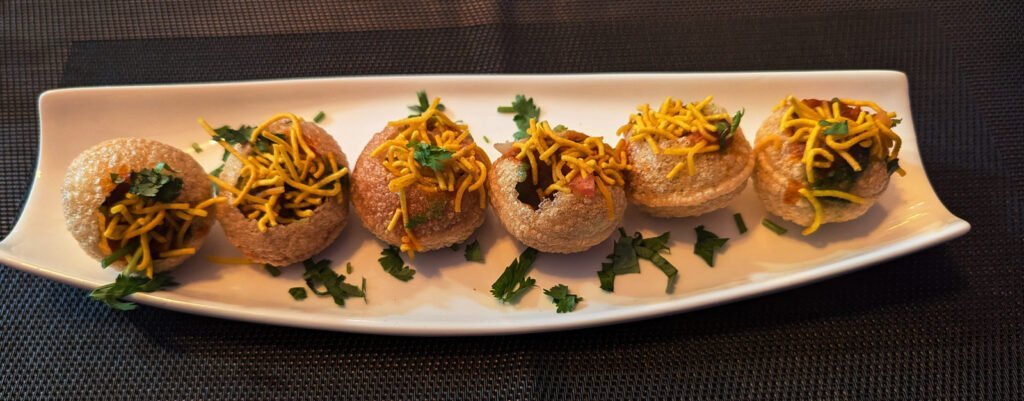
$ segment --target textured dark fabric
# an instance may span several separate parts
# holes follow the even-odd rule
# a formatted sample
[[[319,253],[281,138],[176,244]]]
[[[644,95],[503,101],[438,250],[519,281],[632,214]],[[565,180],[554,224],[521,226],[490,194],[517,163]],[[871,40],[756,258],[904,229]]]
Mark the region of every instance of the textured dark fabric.
[[[0,266],[0,399],[171,400],[302,399],[461,399],[934,400],[1024,400],[1024,212],[1024,145],[1019,128],[1024,66],[1024,10],[1016,4],[937,2],[889,3],[715,2],[571,4],[494,3],[485,1],[428,3],[383,1],[345,4],[178,2],[3,2],[0,6],[0,237],[12,228],[31,180],[37,149],[36,95],[47,89],[70,86],[371,74],[653,71],[729,71],[886,68],[908,73],[914,116],[924,162],[941,200],[974,227],[964,238],[872,268],[791,291],[697,312],[636,323],[563,333],[483,338],[395,338],[270,327],[193,316],[145,307],[123,314],[85,300],[82,291]],[[300,63],[291,62],[295,49],[304,53]]]

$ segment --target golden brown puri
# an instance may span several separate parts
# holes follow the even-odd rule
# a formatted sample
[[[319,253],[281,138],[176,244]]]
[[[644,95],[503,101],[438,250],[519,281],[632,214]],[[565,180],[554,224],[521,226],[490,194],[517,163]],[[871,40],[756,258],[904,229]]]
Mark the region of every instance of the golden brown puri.
[[[606,239],[621,223],[626,206],[625,194],[621,186],[610,186],[613,208],[613,218],[608,218],[608,206],[600,194],[582,196],[573,192],[554,192],[553,197],[542,199],[537,208],[520,201],[516,187],[525,176],[524,169],[526,162],[507,154],[497,160],[489,174],[487,182],[490,202],[502,224],[511,235],[524,244],[542,252],[559,253],[572,253],[584,251]]]
[[[217,204],[217,216],[230,243],[240,250],[245,257],[256,263],[284,266],[299,262],[314,256],[332,244],[347,224],[348,208],[347,193],[344,201],[338,202],[331,198],[325,199],[320,205],[313,209],[313,215],[287,224],[281,224],[267,228],[266,232],[261,232],[258,227],[257,220],[248,218],[235,206],[230,205],[235,198],[233,194],[227,191],[222,191],[228,198],[228,202]],[[347,159],[337,142],[324,130],[312,122],[303,121],[301,125],[303,135],[308,145],[318,154],[332,153],[340,168],[348,166]],[[242,164],[236,157],[229,157],[219,178],[233,184],[238,178]],[[268,130],[275,133],[287,132],[290,122],[282,120],[271,124]],[[253,150],[250,145],[237,145],[234,147],[246,156]]]
[[[79,244],[91,257],[100,260],[105,256],[98,246],[101,236],[98,225],[99,209],[117,185],[111,181],[110,174],[125,175],[145,169],[151,169],[161,162],[177,171],[174,175],[180,177],[184,184],[175,202],[186,202],[193,206],[211,198],[211,188],[203,168],[190,156],[181,150],[156,141],[140,138],[117,138],[100,143],[79,154],[71,163],[67,170],[62,187],[62,204],[66,227]],[[197,248],[201,246],[214,221],[212,215],[205,217],[195,217],[191,225],[191,234],[186,246]],[[154,272],[170,270],[184,262],[190,254],[153,260]],[[111,265],[119,270],[124,268],[126,262],[119,260]]]
[[[659,217],[677,217],[696,216],[724,207],[744,189],[754,167],[752,149],[740,128],[729,141],[725,151],[698,154],[694,158],[696,172],[693,176],[683,173],[669,179],[668,174],[680,163],[685,163],[687,157],[683,155],[655,154],[646,142],[630,141],[627,145],[628,156],[633,168],[626,173],[626,195],[632,204],[648,214]],[[663,148],[695,145],[689,136],[671,140],[665,138],[658,145]]]
[[[486,211],[480,207],[479,191],[466,191],[461,202],[461,212],[455,212],[455,193],[447,191],[430,192],[424,191],[415,186],[406,188],[407,206],[410,216],[424,216],[426,220],[410,229],[421,245],[420,251],[439,249],[463,242],[484,222]],[[394,246],[400,246],[404,230],[398,228],[386,230],[396,211],[400,207],[399,197],[388,189],[388,184],[394,176],[383,165],[381,160],[370,155],[373,150],[398,134],[397,128],[390,126],[373,136],[358,158],[352,176],[352,201],[356,212],[365,227],[378,238]]]
[[[767,210],[771,213],[796,224],[806,227],[811,225],[814,219],[814,209],[808,200],[797,192],[805,187],[806,179],[805,166],[801,160],[805,143],[782,141],[778,145],[768,144],[761,147],[755,156],[756,166],[753,181],[755,190]],[[865,199],[863,204],[834,200],[823,199],[821,203],[823,210],[822,223],[849,221],[863,215],[877,200],[887,187],[890,177],[884,162],[875,160],[869,163],[847,192]],[[761,126],[756,136],[755,144],[772,135],[781,135],[780,124],[786,108],[782,108],[768,117]]]
[[[669,96],[655,109],[649,104],[642,104],[629,117],[629,121],[616,132],[627,140],[627,150],[632,169],[628,171],[625,190],[629,201],[645,212],[657,217],[682,217],[699,215],[724,207],[743,190],[754,166],[752,149],[739,126],[743,112],[730,115],[725,109],[714,104],[712,95],[691,103]]]

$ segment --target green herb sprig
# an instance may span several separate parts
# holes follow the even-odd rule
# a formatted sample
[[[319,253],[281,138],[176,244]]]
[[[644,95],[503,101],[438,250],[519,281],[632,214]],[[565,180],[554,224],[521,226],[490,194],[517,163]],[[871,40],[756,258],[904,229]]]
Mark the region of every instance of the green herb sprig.
[[[528,248],[521,253],[518,259],[516,259],[509,265],[492,285],[491,294],[503,303],[511,303],[519,299],[520,296],[531,288],[535,286],[536,280],[526,275],[530,269],[538,254],[537,250],[533,248]]]
[[[365,297],[365,293],[361,288],[345,282],[346,276],[338,274],[330,267],[332,261],[325,259],[316,262],[312,259],[308,259],[302,262],[305,268],[303,277],[308,287],[315,295],[332,297],[336,305],[340,306],[344,306],[347,299],[353,297]],[[296,294],[289,290],[294,299]]]
[[[527,130],[530,126],[529,122],[532,118],[539,121],[541,111],[534,103],[533,99],[520,94],[516,96],[514,100],[510,106],[501,106],[496,109],[500,113],[515,113],[513,119],[518,129],[513,135],[513,139],[517,141],[529,137]]]
[[[89,297],[94,300],[101,302],[114,309],[123,311],[132,310],[138,306],[135,303],[123,300],[123,298],[135,293],[146,293],[153,292],[169,288],[178,285],[167,272],[155,274],[152,279],[140,276],[118,275],[114,282],[97,288],[90,292]]]
[[[484,259],[482,251],[478,240],[474,240],[473,242],[467,245],[464,254],[466,261],[470,261],[475,262],[484,263]]]
[[[562,284],[559,284],[551,288],[544,290],[544,294],[549,296],[552,298],[552,302],[556,305],[556,313],[566,313],[574,311],[577,305],[585,299],[575,294],[570,293],[568,287]]]
[[[382,250],[381,256],[378,260],[384,271],[401,281],[410,281],[414,276],[416,271],[405,265],[400,255],[399,249],[393,246],[390,246]]]
[[[418,104],[408,106],[408,109],[415,113],[408,116],[413,117],[418,116],[422,114],[428,110],[430,106],[430,101],[424,89],[417,92]],[[445,109],[444,104],[439,103],[437,107],[437,111],[444,111]]]
[[[667,244],[670,239],[670,231],[655,237],[644,238],[639,232],[635,232],[633,236],[628,236],[623,228],[619,229],[620,236],[613,246],[613,253],[607,256],[607,261],[602,264],[602,269],[597,272],[601,289],[610,292],[614,292],[614,280],[617,275],[636,273],[640,273],[639,259],[645,259],[651,262],[667,276],[666,293],[671,292],[678,277],[678,270],[666,259],[661,254],[670,252]]]
[[[722,238],[711,232],[704,229],[704,225],[700,225],[695,228],[697,239],[694,245],[694,253],[702,258],[710,267],[714,267],[714,253],[725,245],[729,238]]]

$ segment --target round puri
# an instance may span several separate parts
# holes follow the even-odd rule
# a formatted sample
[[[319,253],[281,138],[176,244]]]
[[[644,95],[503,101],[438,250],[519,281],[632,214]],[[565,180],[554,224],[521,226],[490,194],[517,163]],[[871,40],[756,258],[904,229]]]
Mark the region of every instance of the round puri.
[[[520,165],[526,163],[507,153],[495,162],[487,182],[490,202],[496,215],[509,233],[519,241],[542,252],[555,253],[572,253],[581,252],[605,240],[621,223],[626,206],[626,196],[621,186],[610,187],[613,204],[613,218],[609,219],[605,200],[598,191],[592,196],[582,196],[575,193],[554,192],[553,198],[542,200],[536,209],[520,201],[516,187],[522,175]]]
[[[62,205],[67,229],[88,254],[98,261],[104,257],[98,246],[101,235],[98,225],[99,209],[115,186],[110,177],[111,173],[123,175],[151,168],[162,162],[177,172],[184,184],[180,194],[174,202],[186,202],[193,205],[211,198],[211,186],[202,167],[190,156],[181,150],[156,141],[140,138],[117,138],[100,143],[79,154],[71,163],[65,175],[62,190]],[[192,234],[187,246],[199,249],[213,224],[213,216],[194,218],[191,226]],[[170,270],[179,265],[192,255],[184,255],[175,257],[153,260],[154,271],[158,272]],[[122,259],[110,265],[121,271],[126,264]]]
[[[413,227],[412,232],[422,247],[422,252],[442,248],[465,241],[484,222],[486,211],[480,207],[480,193],[476,191],[466,191],[461,201],[461,212],[455,212],[455,192],[438,191],[434,193],[423,191],[414,186],[406,188],[407,210],[411,216],[425,216],[428,220]],[[353,205],[364,226],[377,237],[391,245],[400,246],[404,230],[398,228],[388,231],[387,227],[400,205],[399,196],[388,189],[388,183],[393,178],[391,172],[384,167],[380,159],[370,156],[373,150],[399,133],[395,127],[388,127],[375,135],[363,150],[358,159],[352,177]]]
[[[771,213],[801,226],[810,226],[814,218],[814,210],[811,204],[797,192],[806,182],[805,166],[801,160],[804,143],[788,143],[784,140],[779,148],[770,144],[762,148],[755,157],[756,165],[753,181],[755,190],[767,210]],[[841,222],[852,220],[864,214],[877,200],[888,185],[889,177],[885,163],[872,158],[852,187],[847,192],[865,199],[865,204],[860,204],[831,200],[827,198],[819,198],[823,209],[822,223]],[[756,136],[755,143],[770,135],[781,135],[780,125],[785,109],[781,109],[768,117],[761,126]]]
[[[626,194],[631,203],[646,213],[658,217],[684,217],[701,215],[724,207],[743,190],[754,168],[752,149],[741,129],[737,129],[723,152],[712,152],[695,155],[694,162],[696,173],[691,177],[685,169],[672,179],[666,177],[679,162],[686,163],[686,155],[654,154],[647,142],[631,141],[627,143],[627,155],[633,168],[626,172]],[[658,145],[662,148],[692,146],[690,137],[684,137],[673,140],[663,139]]]
[[[258,229],[257,220],[247,218],[237,207],[230,204],[235,198],[230,192],[221,191],[229,200],[217,204],[217,217],[230,243],[241,251],[251,262],[279,266],[285,266],[305,260],[317,254],[333,243],[343,230],[347,222],[348,208],[348,194],[343,187],[344,200],[340,203],[333,199],[324,199],[322,204],[313,209],[313,215],[288,224],[281,224],[267,228],[267,232],[262,232]],[[303,121],[301,125],[303,136],[310,148],[319,154],[332,153],[340,168],[348,165],[346,157],[337,142],[319,126],[311,122]],[[220,176],[223,181],[235,183],[243,164],[233,156],[228,159]],[[291,123],[283,120],[274,123],[268,127],[269,132],[280,133],[287,132]],[[235,146],[244,155],[252,151],[250,146]]]

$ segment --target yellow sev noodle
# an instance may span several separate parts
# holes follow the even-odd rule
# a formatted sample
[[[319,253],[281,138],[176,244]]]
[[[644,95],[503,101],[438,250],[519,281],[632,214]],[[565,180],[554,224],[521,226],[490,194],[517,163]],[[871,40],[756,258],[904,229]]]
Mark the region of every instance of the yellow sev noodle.
[[[654,154],[685,155],[687,159],[678,163],[665,178],[674,179],[686,168],[688,175],[692,176],[696,174],[694,158],[697,154],[713,152],[720,150],[717,134],[718,129],[716,123],[724,121],[729,123],[730,119],[727,113],[706,114],[712,101],[712,95],[699,102],[685,103],[679,99],[667,97],[657,110],[652,110],[647,103],[637,107],[638,112],[630,116],[630,121],[618,129],[617,134],[626,138],[631,142],[646,142]],[[684,137],[691,137],[689,146],[676,146],[661,148],[658,144],[665,140],[674,141]]]
[[[242,163],[237,183],[230,183],[210,175],[210,180],[222,190],[233,194],[231,204],[237,207],[248,219],[257,220],[257,229],[264,233],[271,227],[287,224],[312,216],[315,209],[325,201],[345,202],[342,186],[342,178],[348,174],[348,168],[339,165],[332,152],[318,153],[308,145],[302,131],[302,119],[290,113],[280,113],[265,121],[252,131],[248,145],[252,150],[245,156],[217,135],[205,120],[200,118],[199,123],[221,146]],[[281,120],[288,121],[288,132],[269,132],[268,127]],[[257,141],[264,141],[265,151],[256,146]]]
[[[850,153],[850,149],[857,147],[869,149],[871,159],[889,161],[897,159],[902,139],[892,131],[892,121],[896,114],[885,110],[872,101],[845,99],[835,99],[821,102],[815,107],[790,95],[776,107],[785,109],[779,127],[782,137],[774,135],[763,138],[755,147],[755,153],[771,142],[780,147],[783,140],[789,143],[802,144],[804,151],[801,161],[805,169],[806,183],[798,192],[809,202],[814,211],[813,223],[801,232],[806,236],[816,231],[822,223],[824,210],[818,198],[825,197],[837,198],[859,204],[866,202],[863,198],[843,191],[830,189],[813,189],[816,168],[829,168],[841,159],[855,171],[862,171],[863,167]],[[855,120],[841,114],[848,106],[872,109],[872,113],[862,109]],[[830,125],[846,123],[847,134],[824,134]],[[901,176],[906,173],[901,169],[896,169]]]
[[[551,167],[552,183],[545,188],[537,188],[539,198],[543,198],[557,191],[567,193],[571,192],[570,183],[576,178],[585,179],[593,176],[596,187],[601,193],[607,206],[607,217],[614,220],[614,207],[610,187],[624,186],[623,171],[631,169],[627,159],[624,140],[620,140],[614,149],[603,141],[602,137],[585,137],[581,134],[576,138],[571,139],[563,134],[554,132],[547,121],[539,122],[532,118],[527,132],[529,137],[512,145],[519,151],[516,157],[520,160],[527,159],[530,165],[530,177],[534,185],[539,185],[539,172],[538,163],[544,163]]]
[[[388,189],[399,197],[400,202],[386,230],[403,229],[400,250],[414,257],[414,252],[422,250],[422,245],[414,234],[410,219],[407,195],[410,188],[432,193],[445,192],[455,193],[454,208],[456,213],[461,213],[464,207],[462,200],[468,192],[478,192],[479,208],[486,208],[485,182],[491,163],[483,150],[476,146],[466,125],[454,123],[444,112],[437,109],[441,98],[435,98],[428,108],[420,115],[389,122],[389,126],[398,128],[399,132],[396,136],[387,140],[372,151],[371,156],[379,159],[393,177],[388,184]],[[422,165],[415,159],[415,143],[429,144],[450,152],[450,158],[442,161],[443,167],[438,171]]]
[[[128,246],[129,242],[137,238],[139,246],[119,259],[126,263],[126,273],[143,273],[152,279],[154,272],[154,261],[167,258],[195,254],[196,248],[186,246],[193,219],[208,216],[207,208],[226,199],[222,197],[214,197],[192,206],[186,202],[161,203],[151,198],[140,197],[131,193],[126,193],[123,198],[108,206],[101,207],[98,216],[98,228],[100,235],[98,246],[104,256],[109,256],[117,249]]]

